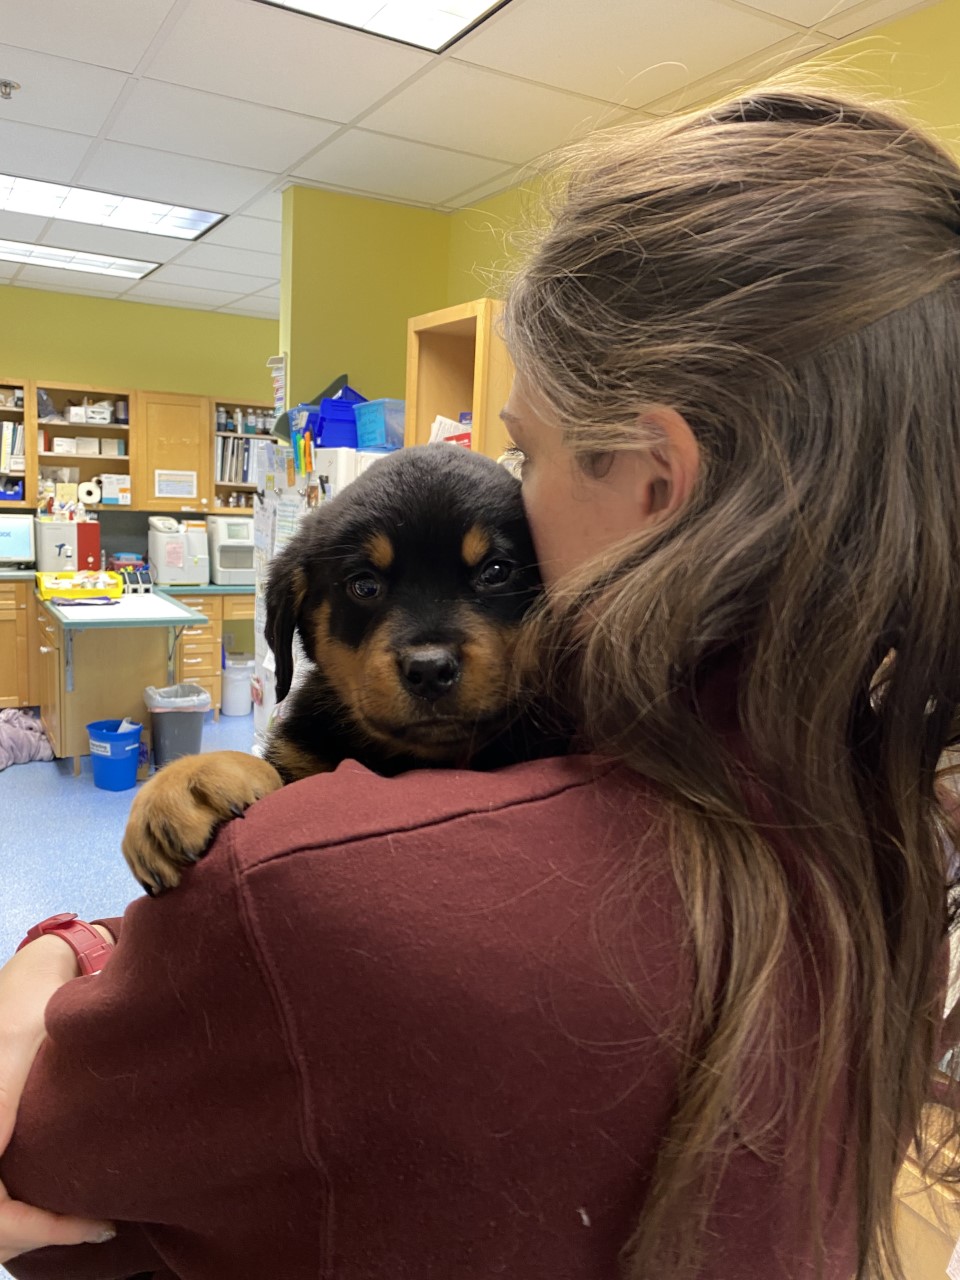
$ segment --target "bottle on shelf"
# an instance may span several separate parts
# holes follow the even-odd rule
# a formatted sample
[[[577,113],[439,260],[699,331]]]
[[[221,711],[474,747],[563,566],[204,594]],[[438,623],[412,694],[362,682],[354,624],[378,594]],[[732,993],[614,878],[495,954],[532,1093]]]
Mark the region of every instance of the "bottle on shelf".
[[[227,412],[225,406],[221,405],[217,405],[216,410],[216,431],[223,431],[227,430]]]

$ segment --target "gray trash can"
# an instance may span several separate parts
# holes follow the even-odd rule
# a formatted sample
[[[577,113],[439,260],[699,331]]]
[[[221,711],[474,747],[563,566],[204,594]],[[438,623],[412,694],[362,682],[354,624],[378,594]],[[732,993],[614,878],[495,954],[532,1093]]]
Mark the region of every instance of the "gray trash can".
[[[182,683],[160,689],[150,686],[144,690],[144,701],[151,714],[153,749],[156,767],[160,768],[178,758],[199,752],[201,748],[203,720],[212,703],[210,695],[201,685]]]

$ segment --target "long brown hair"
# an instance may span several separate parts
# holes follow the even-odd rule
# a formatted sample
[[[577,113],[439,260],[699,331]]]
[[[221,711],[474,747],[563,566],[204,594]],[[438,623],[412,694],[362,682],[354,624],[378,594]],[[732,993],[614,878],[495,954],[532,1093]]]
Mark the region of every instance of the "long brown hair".
[[[938,144],[888,110],[818,92],[767,89],[711,109],[597,137],[563,159],[560,205],[510,287],[504,330],[517,367],[586,466],[610,449],[638,447],[645,406],[667,404],[685,416],[699,443],[703,470],[693,499],[673,524],[626,547],[615,571],[587,570],[554,593],[537,635],[548,685],[574,707],[591,742],[654,781],[667,799],[667,840],[686,911],[696,976],[676,1106],[624,1264],[630,1280],[670,1280],[695,1274],[723,1159],[740,1144],[769,1153],[776,1120],[757,1101],[770,1078],[784,1078],[793,1131],[809,1134],[804,1160],[810,1237],[823,1262],[821,1126],[845,1115],[857,1230],[858,1277],[902,1275],[892,1237],[893,1186],[908,1140],[917,1133],[939,1051],[943,949],[949,926],[947,870],[935,775],[960,699],[960,168]],[[737,668],[739,747],[721,734],[699,700],[710,666],[733,654]],[[789,1066],[799,1033],[783,1011],[790,973],[814,994],[813,1050]]]

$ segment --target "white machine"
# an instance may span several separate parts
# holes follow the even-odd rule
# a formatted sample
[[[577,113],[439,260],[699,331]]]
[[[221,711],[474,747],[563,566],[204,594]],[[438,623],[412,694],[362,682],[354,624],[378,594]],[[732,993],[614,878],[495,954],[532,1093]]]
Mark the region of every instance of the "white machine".
[[[148,523],[148,553],[153,579],[158,586],[192,585],[208,585],[210,581],[210,561],[208,550],[206,523],[202,520],[186,520],[181,523],[170,517],[150,516]]]
[[[228,516],[210,516],[207,521],[207,529],[212,582],[223,585],[255,585],[254,555],[254,520],[250,517]]]

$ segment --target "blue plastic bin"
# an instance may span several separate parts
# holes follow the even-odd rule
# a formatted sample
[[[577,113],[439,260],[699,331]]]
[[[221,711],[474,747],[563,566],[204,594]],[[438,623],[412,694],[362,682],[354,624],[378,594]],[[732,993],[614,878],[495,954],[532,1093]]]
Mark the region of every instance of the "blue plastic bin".
[[[354,404],[343,400],[326,398],[321,400],[319,418],[319,447],[326,448],[345,447],[357,449],[357,429]]]
[[[135,787],[140,751],[141,724],[120,733],[121,720],[103,720],[87,724],[90,741],[90,751],[93,768],[94,783],[98,788],[110,791],[121,791]]]
[[[385,398],[354,405],[357,433],[357,447],[362,450],[381,450],[386,451],[402,448],[404,441],[405,402],[401,399]]]

